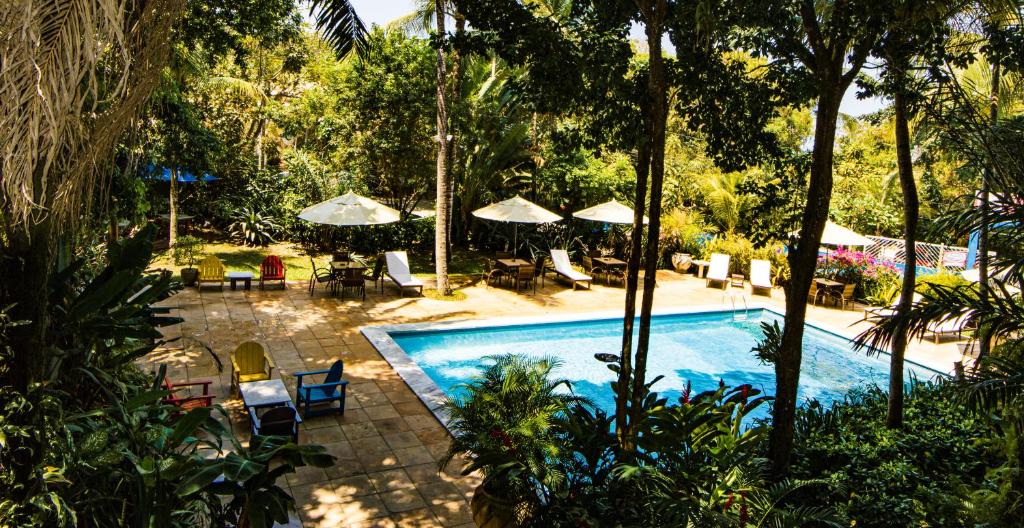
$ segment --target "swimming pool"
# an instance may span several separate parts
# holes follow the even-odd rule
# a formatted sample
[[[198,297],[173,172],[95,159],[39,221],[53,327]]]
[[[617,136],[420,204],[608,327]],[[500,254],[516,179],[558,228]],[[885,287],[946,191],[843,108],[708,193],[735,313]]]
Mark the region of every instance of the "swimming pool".
[[[433,400],[423,399],[429,406],[458,391],[460,386],[479,372],[487,356],[512,353],[535,357],[551,356],[563,361],[556,374],[571,380],[575,391],[590,398],[601,408],[612,412],[615,403],[608,385],[616,375],[594,357],[595,353],[618,353],[621,345],[621,319],[608,317],[582,320],[523,324],[473,325],[466,327],[386,327],[364,332],[421,396],[435,384]],[[761,364],[750,350],[762,337],[761,322],[781,321],[781,315],[762,308],[751,310],[742,318],[729,311],[665,314],[653,317],[647,379],[664,376],[652,389],[675,401],[690,381],[695,392],[716,388],[720,380],[731,386],[748,383],[770,395],[774,393],[774,372],[771,366]],[[804,336],[804,348],[799,395],[801,399],[813,398],[827,405],[843,397],[852,388],[875,384],[885,387],[888,382],[888,355],[872,356],[852,350],[852,344],[844,338],[809,325]],[[938,372],[909,362],[905,373],[926,380]],[[382,339],[392,342],[383,347],[378,344]],[[421,370],[423,376],[405,374]],[[762,417],[768,412],[766,407],[759,410]]]

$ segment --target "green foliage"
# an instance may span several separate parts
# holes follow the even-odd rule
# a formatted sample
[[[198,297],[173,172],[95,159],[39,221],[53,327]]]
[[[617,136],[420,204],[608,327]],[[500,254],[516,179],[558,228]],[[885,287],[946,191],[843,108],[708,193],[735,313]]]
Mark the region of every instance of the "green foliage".
[[[572,406],[587,403],[585,399],[572,394],[569,381],[550,379],[551,372],[559,363],[553,359],[530,360],[521,356],[505,355],[490,358],[490,363],[479,377],[461,387],[462,394],[447,399],[443,407],[450,417],[449,428],[454,439],[439,466],[443,469],[456,455],[465,455],[468,459],[463,474],[482,469],[489,489],[517,503],[536,505],[538,487],[550,488],[559,486],[566,476],[551,466],[551,461],[561,455],[561,445],[553,425],[562,419]],[[563,387],[570,389],[567,394]]]
[[[43,378],[35,381],[24,394],[7,385],[0,390],[0,487],[0,526],[127,526],[160,528],[236,524],[243,512],[250,518],[282,520],[278,513],[289,504],[286,494],[276,492],[272,482],[288,469],[251,466],[247,482],[257,482],[243,508],[235,501],[224,503],[215,495],[227,488],[211,481],[209,466],[217,463],[230,464],[229,458],[219,459],[219,438],[230,437],[230,431],[211,415],[212,407],[185,411],[161,401],[168,393],[162,389],[163,367],[155,378],[141,373],[134,362],[161,343],[157,327],[182,321],[152,306],[172,294],[178,286],[169,274],[143,275],[150,263],[155,229],[150,224],[133,237],[109,245],[106,266],[92,273],[80,259],[51,278],[50,349],[33,351],[46,366]],[[278,454],[305,453],[299,459],[284,457],[288,468],[306,463],[323,464],[322,449],[279,442]],[[10,328],[24,323],[11,321],[0,311],[0,353],[5,367],[15,351],[5,339]],[[236,453],[241,446],[231,436]]]
[[[172,257],[175,264],[180,265],[184,264],[189,268],[193,268],[198,259],[198,256],[204,252],[205,242],[199,238],[191,235],[187,235],[178,238],[172,250]]]
[[[954,288],[967,286],[972,284],[958,273],[942,271],[943,272],[925,275],[918,275],[916,279],[915,291],[923,295],[934,296],[935,285],[947,288]]]
[[[342,67],[333,82],[312,90],[311,98],[326,90],[331,106],[322,109],[319,119],[302,124],[307,127],[315,124],[316,142],[324,146],[338,162],[360,178],[373,196],[384,198],[394,207],[409,212],[418,200],[429,194],[435,174],[434,150],[436,87],[434,76],[434,51],[425,40],[408,36],[402,32],[374,28],[367,38],[367,50]]]
[[[232,235],[241,239],[246,245],[255,246],[265,246],[276,241],[272,237],[281,228],[273,219],[254,209],[243,207],[233,215],[234,221],[229,228]]]
[[[970,512],[963,507],[973,490],[988,488],[987,469],[999,465],[997,443],[992,425],[984,417],[956,402],[949,384],[915,383],[908,392],[905,401],[905,426],[900,430],[886,428],[880,417],[885,416],[888,399],[886,393],[876,387],[853,393],[829,410],[813,402],[797,411],[796,436],[792,474],[799,478],[823,478],[835,484],[830,492],[804,495],[801,500],[806,505],[833,504],[857,527],[926,526],[974,526]]]
[[[887,267],[877,270],[873,277],[862,282],[862,286],[865,300],[873,306],[888,306],[895,302],[899,296],[902,286],[902,276],[896,270]]]
[[[663,254],[669,256],[674,253],[680,252],[699,257],[706,236],[714,229],[706,224],[702,216],[694,211],[681,209],[677,209],[669,213],[662,218],[661,229],[662,238],[660,247]]]
[[[734,234],[730,235],[718,236],[706,242],[701,249],[701,258],[708,261],[713,253],[722,253],[730,256],[729,269],[729,274],[736,274],[749,275],[750,262],[754,255],[755,250],[752,242],[741,235]]]
[[[296,468],[305,466],[318,467],[330,467],[337,460],[321,446],[309,444],[300,445],[293,442],[288,437],[255,435],[245,447],[231,435],[232,450],[221,457],[197,461],[194,469],[177,486],[175,492],[186,498],[208,492],[224,498],[223,509],[217,515],[222,519],[237,526],[268,527],[275,523],[288,524],[288,511],[294,509],[292,497],[276,483],[285,475],[295,472]]]

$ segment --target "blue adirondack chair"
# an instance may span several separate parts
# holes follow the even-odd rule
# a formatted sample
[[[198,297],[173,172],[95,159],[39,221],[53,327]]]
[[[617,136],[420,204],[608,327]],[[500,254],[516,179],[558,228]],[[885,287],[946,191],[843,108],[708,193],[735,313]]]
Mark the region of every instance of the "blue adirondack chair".
[[[344,366],[342,361],[338,360],[327,370],[314,371],[295,374],[298,380],[297,391],[297,399],[305,418],[336,412],[344,416],[346,391],[348,382],[341,380]],[[317,384],[305,384],[303,377],[326,374],[323,383]],[[314,410],[310,406],[327,403],[326,408]],[[330,404],[337,400],[340,405],[336,408]]]

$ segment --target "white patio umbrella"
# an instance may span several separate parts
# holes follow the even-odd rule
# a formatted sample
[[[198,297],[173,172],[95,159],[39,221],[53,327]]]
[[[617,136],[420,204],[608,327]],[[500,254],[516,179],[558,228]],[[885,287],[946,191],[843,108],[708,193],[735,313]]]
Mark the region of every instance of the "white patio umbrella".
[[[518,223],[527,223],[536,224],[556,222],[562,219],[559,215],[543,208],[517,195],[512,198],[483,207],[472,212],[473,215],[479,218],[489,220],[514,223],[514,242],[513,249],[517,248],[517,237]]]
[[[400,212],[369,198],[361,196],[350,191],[345,194],[325,201],[303,209],[299,214],[299,218],[310,222],[328,225],[343,226],[362,226],[392,223],[400,220]]]
[[[847,228],[839,225],[831,221],[827,221],[822,237],[821,244],[837,246],[868,246],[874,244],[874,241]]]
[[[588,208],[573,213],[574,217],[587,220],[607,223],[622,224],[632,224],[634,220],[634,210],[626,205],[618,202],[614,198],[613,200]],[[644,216],[643,220],[644,224],[650,223],[648,217]]]
[[[874,241],[847,228],[839,225],[831,221],[827,221],[821,239],[821,244],[825,245],[850,247],[851,246],[868,246],[874,244]],[[789,234],[793,236],[798,236],[800,231],[795,231]]]

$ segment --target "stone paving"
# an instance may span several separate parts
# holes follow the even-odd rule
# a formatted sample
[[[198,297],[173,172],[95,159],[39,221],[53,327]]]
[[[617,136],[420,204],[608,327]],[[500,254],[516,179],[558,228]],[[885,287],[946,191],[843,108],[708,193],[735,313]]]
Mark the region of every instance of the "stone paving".
[[[295,526],[350,527],[450,527],[473,526],[468,504],[479,477],[460,475],[461,465],[457,459],[443,472],[437,472],[437,461],[447,449],[449,435],[392,368],[360,334],[360,326],[503,316],[578,313],[622,309],[623,287],[596,285],[591,291],[575,290],[548,279],[533,295],[476,283],[462,288],[468,300],[451,302],[418,297],[400,298],[390,284],[383,294],[368,287],[366,300],[332,298],[321,288],[310,297],[304,282],[291,282],[286,289],[240,291],[188,288],[163,303],[186,321],[167,330],[167,336],[182,338],[146,357],[147,368],[166,363],[170,380],[214,380],[212,390],[229,413],[232,427],[239,439],[248,439],[249,421],[238,398],[230,396],[230,353],[241,341],[254,340],[265,344],[277,365],[273,376],[282,378],[294,398],[296,372],[325,369],[337,359],[343,359],[349,388],[345,416],[312,417],[301,425],[300,442],[318,442],[339,459],[332,468],[301,468],[284,483],[296,499],[299,518],[290,523]],[[658,277],[656,308],[730,303],[724,291],[705,288],[703,280],[662,270]],[[849,337],[866,328],[862,311],[809,306],[808,320]],[[953,362],[960,359],[954,343],[912,342],[907,358],[948,372]],[[750,302],[762,302],[783,310],[783,293],[776,288],[772,298],[750,296],[749,287],[742,290]]]

